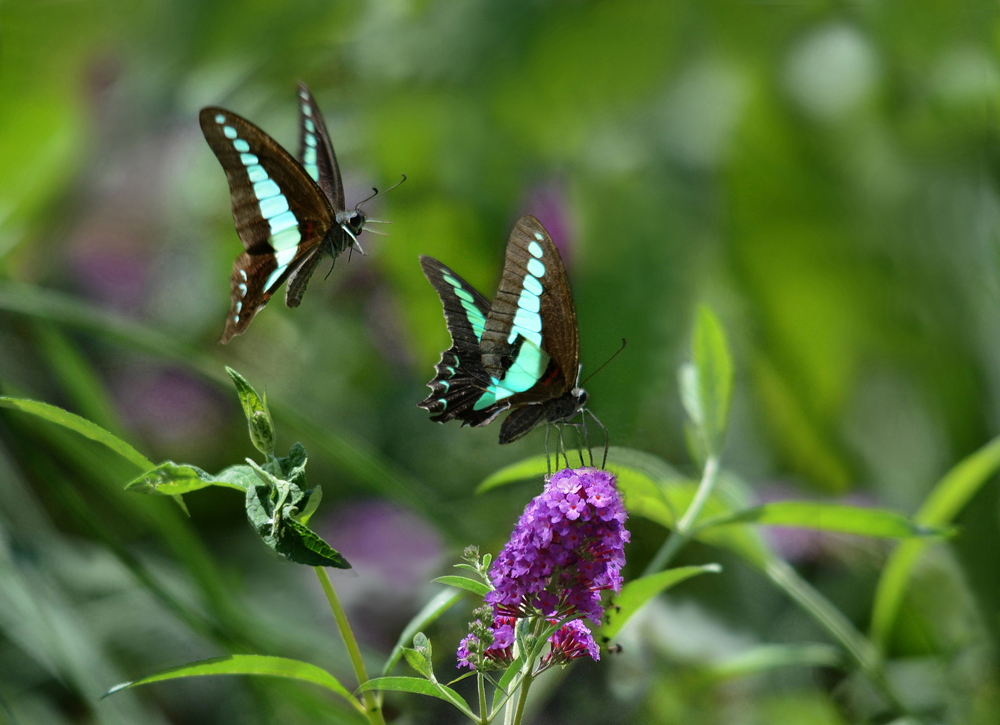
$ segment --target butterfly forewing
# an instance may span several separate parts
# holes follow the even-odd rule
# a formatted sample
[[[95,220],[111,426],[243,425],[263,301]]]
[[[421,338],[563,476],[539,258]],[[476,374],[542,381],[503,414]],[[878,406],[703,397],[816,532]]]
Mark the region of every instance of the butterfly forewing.
[[[489,302],[473,287],[444,264],[430,257],[422,256],[420,262],[425,275],[440,297],[453,345],[442,354],[441,360],[436,367],[437,375],[429,384],[432,394],[418,405],[434,414],[432,420],[443,422],[457,418],[473,426],[485,425],[508,406],[508,402],[496,403],[483,407],[476,407],[485,394],[490,382],[481,360],[480,342],[490,310]]]
[[[235,227],[247,252],[236,260],[231,281],[232,303],[222,340],[226,341],[245,330],[254,313],[267,302],[281,283],[310,255],[324,238],[334,221],[334,210],[322,190],[291,155],[254,124],[225,109],[211,107],[201,110],[200,123],[206,139],[225,170],[229,184]]]
[[[317,182],[336,211],[343,211],[346,204],[342,181],[333,147],[322,114],[309,89],[304,83],[300,82],[298,86],[298,95],[300,115],[300,133],[299,158],[303,167],[313,180]]]
[[[498,399],[510,395],[513,404],[544,400],[558,396],[570,389],[575,382],[579,364],[579,340],[577,322],[572,296],[560,254],[546,231],[534,216],[526,216],[518,220],[508,242],[504,269],[498,292],[487,319],[481,343],[483,367],[498,382]]]

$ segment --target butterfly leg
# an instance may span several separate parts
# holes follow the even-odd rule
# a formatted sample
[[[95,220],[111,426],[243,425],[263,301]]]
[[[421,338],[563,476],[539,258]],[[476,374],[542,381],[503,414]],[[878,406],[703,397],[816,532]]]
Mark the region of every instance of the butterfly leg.
[[[592,448],[590,447],[589,436],[586,425],[586,413],[585,409],[581,409],[581,422],[580,424],[582,428],[584,440],[585,440],[590,462],[590,466],[593,467],[594,463]]]
[[[559,452],[560,449],[567,468],[569,468],[568,456],[565,447],[563,425],[561,424],[557,424],[558,432],[558,447],[556,456],[557,458],[557,468],[559,464],[558,463]]]
[[[550,459],[548,446],[551,424],[546,423],[545,439],[545,448],[547,465],[547,469],[548,475],[551,475],[551,463]],[[558,460],[557,465],[558,467]]]
[[[588,409],[586,410],[604,433],[605,437],[605,441],[604,454],[601,468],[604,469],[606,465],[609,447],[609,434],[606,427],[601,422],[593,412]]]

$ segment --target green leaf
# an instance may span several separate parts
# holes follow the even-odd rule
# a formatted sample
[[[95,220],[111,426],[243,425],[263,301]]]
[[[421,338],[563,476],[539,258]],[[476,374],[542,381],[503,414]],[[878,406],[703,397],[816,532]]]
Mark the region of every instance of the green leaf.
[[[435,578],[431,581],[466,590],[483,598],[491,589],[485,583],[462,576],[450,575]]]
[[[28,413],[64,427],[102,444],[135,465],[141,470],[146,471],[154,468],[154,464],[130,445],[99,426],[79,416],[52,405],[32,400],[0,396],[0,406]]]
[[[1000,437],[997,437],[955,466],[938,482],[914,517],[916,524],[929,527],[946,527],[1000,467]],[[912,571],[930,542],[923,540],[909,540],[901,543],[894,551],[885,565],[876,588],[871,627],[872,638],[879,647],[885,648],[904,598]]]
[[[432,598],[424,607],[405,627],[382,669],[382,676],[388,675],[398,662],[406,645],[411,642],[417,633],[431,624],[452,607],[466,595],[462,591],[456,592],[450,589],[445,589]]]
[[[267,455],[273,454],[275,447],[275,431],[273,421],[266,402],[266,397],[261,397],[249,383],[237,372],[231,368],[226,367],[226,371],[234,382],[248,423],[251,440],[258,451]]]
[[[496,712],[498,708],[502,703],[504,698],[508,696],[509,692],[509,687],[524,665],[524,657],[523,654],[517,657],[505,671],[498,683],[493,698],[492,711]]]
[[[475,491],[477,495],[501,486],[541,477],[547,473],[548,467],[545,456],[535,456],[505,467],[495,472],[479,484]]]
[[[405,692],[425,695],[438,698],[450,703],[471,719],[478,722],[478,719],[464,699],[456,692],[448,687],[422,678],[393,676],[376,678],[368,681],[359,688],[359,692],[374,691],[388,691]]]
[[[415,650],[411,648],[403,648],[403,654],[404,658],[411,667],[428,680],[434,680],[432,668],[428,660]]]
[[[307,497],[305,506],[301,514],[297,515],[296,519],[304,525],[308,525],[309,521],[318,508],[322,500],[322,488],[318,485],[307,491]]]
[[[623,587],[622,591],[614,600],[614,607],[608,609],[605,622],[597,634],[608,639],[614,638],[625,624],[645,603],[658,594],[685,580],[704,573],[719,573],[722,569],[717,563],[700,566],[690,566],[671,569],[630,581]]]
[[[864,536],[886,538],[907,538],[927,536],[940,536],[946,533],[943,529],[919,525],[897,512],[881,509],[860,507],[838,504],[802,501],[781,501],[767,504],[706,521],[699,526],[699,530],[739,523],[748,523],[802,528]]]
[[[237,489],[246,492],[255,478],[249,466],[233,466],[222,471],[218,476],[214,476],[194,466],[167,461],[146,472],[126,485],[125,490],[150,494],[175,495],[192,492],[212,485]]]
[[[823,644],[795,644],[793,645],[769,645],[761,646],[709,666],[708,673],[718,678],[727,678],[744,676],[786,667],[822,667],[843,669],[846,664],[841,650],[833,645]]]
[[[716,316],[708,307],[703,305],[699,309],[692,340],[692,352],[693,362],[682,366],[679,376],[682,403],[697,431],[707,454],[718,454],[721,449],[726,430],[733,386],[733,366],[724,331]]]
[[[297,660],[279,657],[255,655],[233,655],[195,662],[162,671],[135,681],[122,683],[111,688],[103,697],[106,697],[126,689],[155,682],[189,677],[215,675],[245,675],[270,676],[300,680],[321,686],[335,693],[364,714],[364,709],[356,698],[327,671],[309,663]]]

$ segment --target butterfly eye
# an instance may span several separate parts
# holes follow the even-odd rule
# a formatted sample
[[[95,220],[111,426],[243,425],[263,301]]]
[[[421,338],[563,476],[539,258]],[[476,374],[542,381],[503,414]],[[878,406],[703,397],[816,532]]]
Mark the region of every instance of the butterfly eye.
[[[360,234],[364,227],[366,220],[364,213],[359,211],[354,211],[348,219],[348,224],[355,235]]]

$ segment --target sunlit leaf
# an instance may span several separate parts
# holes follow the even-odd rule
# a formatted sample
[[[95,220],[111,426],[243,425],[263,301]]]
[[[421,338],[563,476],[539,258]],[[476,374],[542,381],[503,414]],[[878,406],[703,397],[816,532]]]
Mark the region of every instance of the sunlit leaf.
[[[255,655],[234,655],[230,656],[204,660],[165,670],[138,680],[123,683],[111,688],[103,697],[112,695],[125,689],[161,681],[190,677],[218,675],[243,675],[266,676],[294,679],[318,685],[332,691],[363,713],[364,709],[353,695],[329,672],[307,662],[279,657]]]
[[[492,708],[494,712],[503,700],[503,698],[509,694],[509,688],[511,684],[517,676],[524,665],[524,659],[523,655],[519,655],[507,668],[498,683],[494,694]]]
[[[742,523],[803,528],[863,536],[887,538],[904,538],[945,535],[945,531],[939,528],[920,525],[897,512],[881,509],[830,503],[803,501],[782,501],[766,504],[706,521],[699,527],[699,531],[707,531],[713,527]]]
[[[466,577],[450,575],[435,578],[433,582],[442,584],[466,590],[483,598],[491,589],[483,582]]]
[[[732,394],[733,366],[724,332],[718,320],[708,307],[700,306],[692,339],[692,362],[681,367],[679,376],[681,398],[685,408],[700,437],[706,453],[715,455],[720,451],[725,434]]]
[[[623,588],[621,593],[614,598],[612,607],[607,610],[606,618],[598,633],[602,637],[610,639],[616,636],[627,621],[647,602],[658,594],[692,577],[705,573],[721,573],[721,567],[715,563],[701,566],[690,566],[671,569],[630,581]]]
[[[1000,467],[1000,436],[958,463],[935,486],[913,519],[919,524],[928,527],[946,527]],[[908,586],[911,573],[929,542],[922,540],[903,541],[895,550],[884,567],[876,589],[872,615],[871,631],[873,640],[881,647],[885,647],[891,634]]]
[[[167,461],[138,477],[125,486],[126,490],[150,494],[174,495],[192,492],[210,486],[220,486],[245,491],[252,485],[255,478],[249,466],[242,465],[229,467],[216,476],[210,474],[196,467]]]

